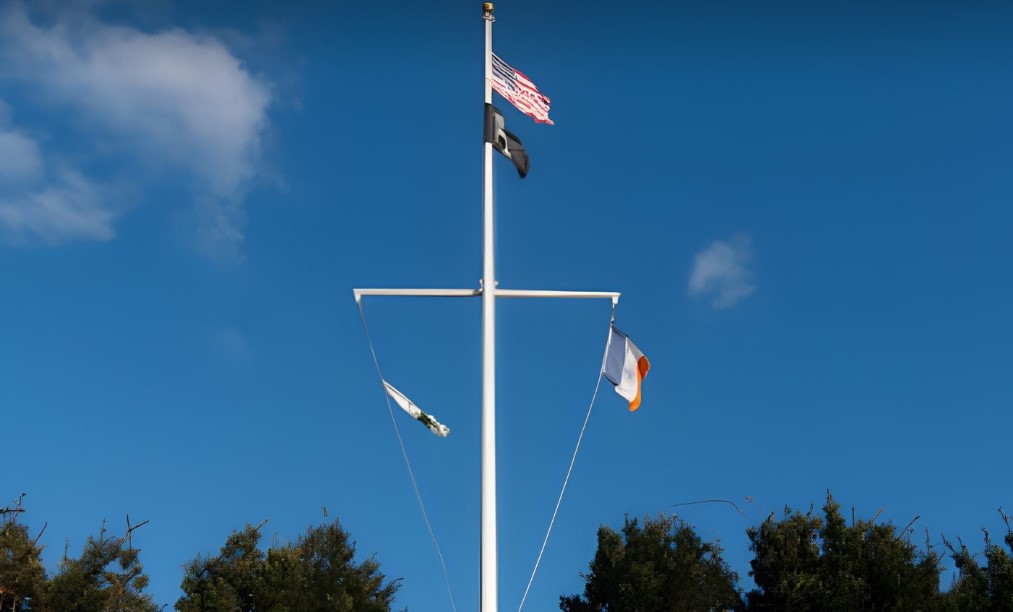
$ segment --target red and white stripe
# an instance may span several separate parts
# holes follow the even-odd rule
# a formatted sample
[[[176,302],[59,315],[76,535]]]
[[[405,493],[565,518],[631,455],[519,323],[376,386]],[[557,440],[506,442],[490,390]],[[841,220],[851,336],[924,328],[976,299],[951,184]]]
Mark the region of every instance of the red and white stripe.
[[[522,73],[513,68],[493,53],[492,85],[494,90],[510,102],[519,110],[539,123],[554,124],[549,115],[551,100],[539,91],[535,84]]]

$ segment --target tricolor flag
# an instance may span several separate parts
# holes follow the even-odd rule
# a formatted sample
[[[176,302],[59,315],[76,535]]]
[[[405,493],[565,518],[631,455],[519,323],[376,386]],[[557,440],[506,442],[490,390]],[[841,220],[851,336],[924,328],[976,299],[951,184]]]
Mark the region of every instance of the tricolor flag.
[[[484,134],[485,142],[491,143],[495,149],[513,162],[521,178],[526,177],[529,169],[529,158],[519,139],[513,134],[505,129],[505,122],[501,113],[492,104],[485,104],[485,125]]]
[[[448,427],[440,423],[432,416],[423,411],[402,393],[385,380],[382,381],[388,394],[403,410],[411,416],[425,425],[433,433],[442,437],[447,437],[450,432]]]
[[[605,376],[615,387],[616,392],[629,402],[629,411],[636,411],[641,401],[641,383],[648,373],[650,366],[649,361],[627,336],[612,326],[605,366]]]
[[[541,93],[535,85],[525,75],[513,68],[496,55],[492,53],[492,87],[501,95],[509,101],[519,110],[539,123],[554,124],[548,117],[551,103],[549,98]]]

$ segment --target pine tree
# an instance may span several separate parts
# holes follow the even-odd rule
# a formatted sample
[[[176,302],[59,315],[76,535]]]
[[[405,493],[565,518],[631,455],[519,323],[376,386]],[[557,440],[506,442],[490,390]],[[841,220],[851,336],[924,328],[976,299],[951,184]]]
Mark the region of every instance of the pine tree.
[[[220,610],[272,610],[278,612],[316,611],[339,612],[390,612],[400,580],[387,581],[374,557],[355,563],[356,545],[336,521],[310,528],[293,543],[271,547],[266,554],[259,549],[260,528],[249,525],[242,531],[230,535],[218,556],[212,557],[199,556],[184,565],[185,576],[181,585],[184,594],[174,606],[181,612]]]
[[[140,550],[133,547],[128,528],[128,536],[119,537],[110,535],[104,524],[97,535],[89,537],[79,558],[70,558],[65,555],[58,572],[49,583],[46,595],[47,603],[50,609],[62,612],[103,612],[111,609],[120,612],[155,612],[159,609],[148,594],[142,593],[149,581],[139,560]]]
[[[587,612],[604,610],[653,612],[728,609],[739,607],[742,600],[736,586],[738,577],[721,558],[722,548],[716,543],[704,542],[687,523],[673,516],[660,515],[656,520],[645,516],[642,527],[637,519],[626,518],[621,535],[604,524],[598,529],[598,547],[585,578],[584,595],[560,596],[560,609],[566,612]]]
[[[1007,532],[1004,538],[1006,549],[992,541],[989,533],[984,530],[985,544],[984,556],[986,564],[982,567],[959,538],[959,551],[950,541],[943,539],[950,552],[958,573],[949,595],[959,610],[1005,611],[1013,610],[1013,542],[1013,530],[1010,523],[1011,517],[1000,508],[999,512],[1006,524]]]
[[[913,544],[891,524],[878,524],[874,520],[857,520],[850,527],[840,513],[840,508],[828,491],[822,517],[815,516],[812,507],[804,514],[786,507],[780,522],[771,515],[760,526],[746,529],[754,554],[750,574],[758,587],[747,594],[748,610],[874,611],[885,610],[946,610],[946,600],[939,590],[941,559],[927,543],[923,550]]]
[[[46,573],[41,560],[42,547],[37,544],[42,532],[32,539],[28,527],[17,520],[18,515],[24,511],[21,505],[22,496],[14,505],[0,509],[0,610],[39,610],[44,606],[46,583]]]

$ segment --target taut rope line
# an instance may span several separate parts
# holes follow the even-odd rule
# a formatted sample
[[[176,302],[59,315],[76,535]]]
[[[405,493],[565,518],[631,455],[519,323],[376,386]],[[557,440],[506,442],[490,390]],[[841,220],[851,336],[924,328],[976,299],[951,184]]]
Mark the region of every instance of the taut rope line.
[[[534,579],[544,552],[563,498],[582,441],[600,386],[601,381],[603,377],[611,339],[611,331],[615,318],[615,311],[616,305],[613,301],[610,320],[609,333],[596,385],[579,435],[553,512],[544,538],[532,572],[517,611],[521,612]]]
[[[453,610],[457,612],[450,583],[449,574],[440,548],[428,517],[410,461],[391,406],[391,399],[384,386],[384,394],[389,414],[410,478],[424,521],[438,556],[444,574],[447,591]],[[360,318],[373,359],[376,370],[382,386],[385,380],[383,376],[365,318],[361,299],[357,301]]]

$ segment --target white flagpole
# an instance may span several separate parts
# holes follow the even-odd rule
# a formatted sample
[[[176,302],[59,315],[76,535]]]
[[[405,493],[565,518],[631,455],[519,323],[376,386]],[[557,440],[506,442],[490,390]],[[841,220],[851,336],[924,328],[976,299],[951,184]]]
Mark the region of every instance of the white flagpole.
[[[498,289],[495,277],[494,253],[493,156],[493,143],[484,142],[484,175],[483,193],[484,217],[483,275],[480,289],[354,289],[355,301],[361,305],[362,296],[469,297],[481,296],[483,305],[482,326],[482,413],[481,436],[482,451],[481,518],[481,612],[498,612],[498,571],[495,386],[495,301],[497,296],[505,298],[609,298],[615,304],[621,295],[616,292]],[[492,103],[492,30],[494,5],[486,1],[483,5],[483,18],[485,22],[485,81],[484,100],[487,105]]]
[[[482,328],[483,332],[482,451],[481,554],[481,612],[498,612],[498,569],[495,402],[495,308],[496,286],[494,260],[494,235],[493,182],[492,165],[493,149],[491,143],[484,142],[484,256],[482,290],[483,318]],[[483,4],[483,18],[485,22],[485,80],[484,100],[487,105],[492,103],[492,26],[495,19],[493,15],[494,7],[490,1]]]

